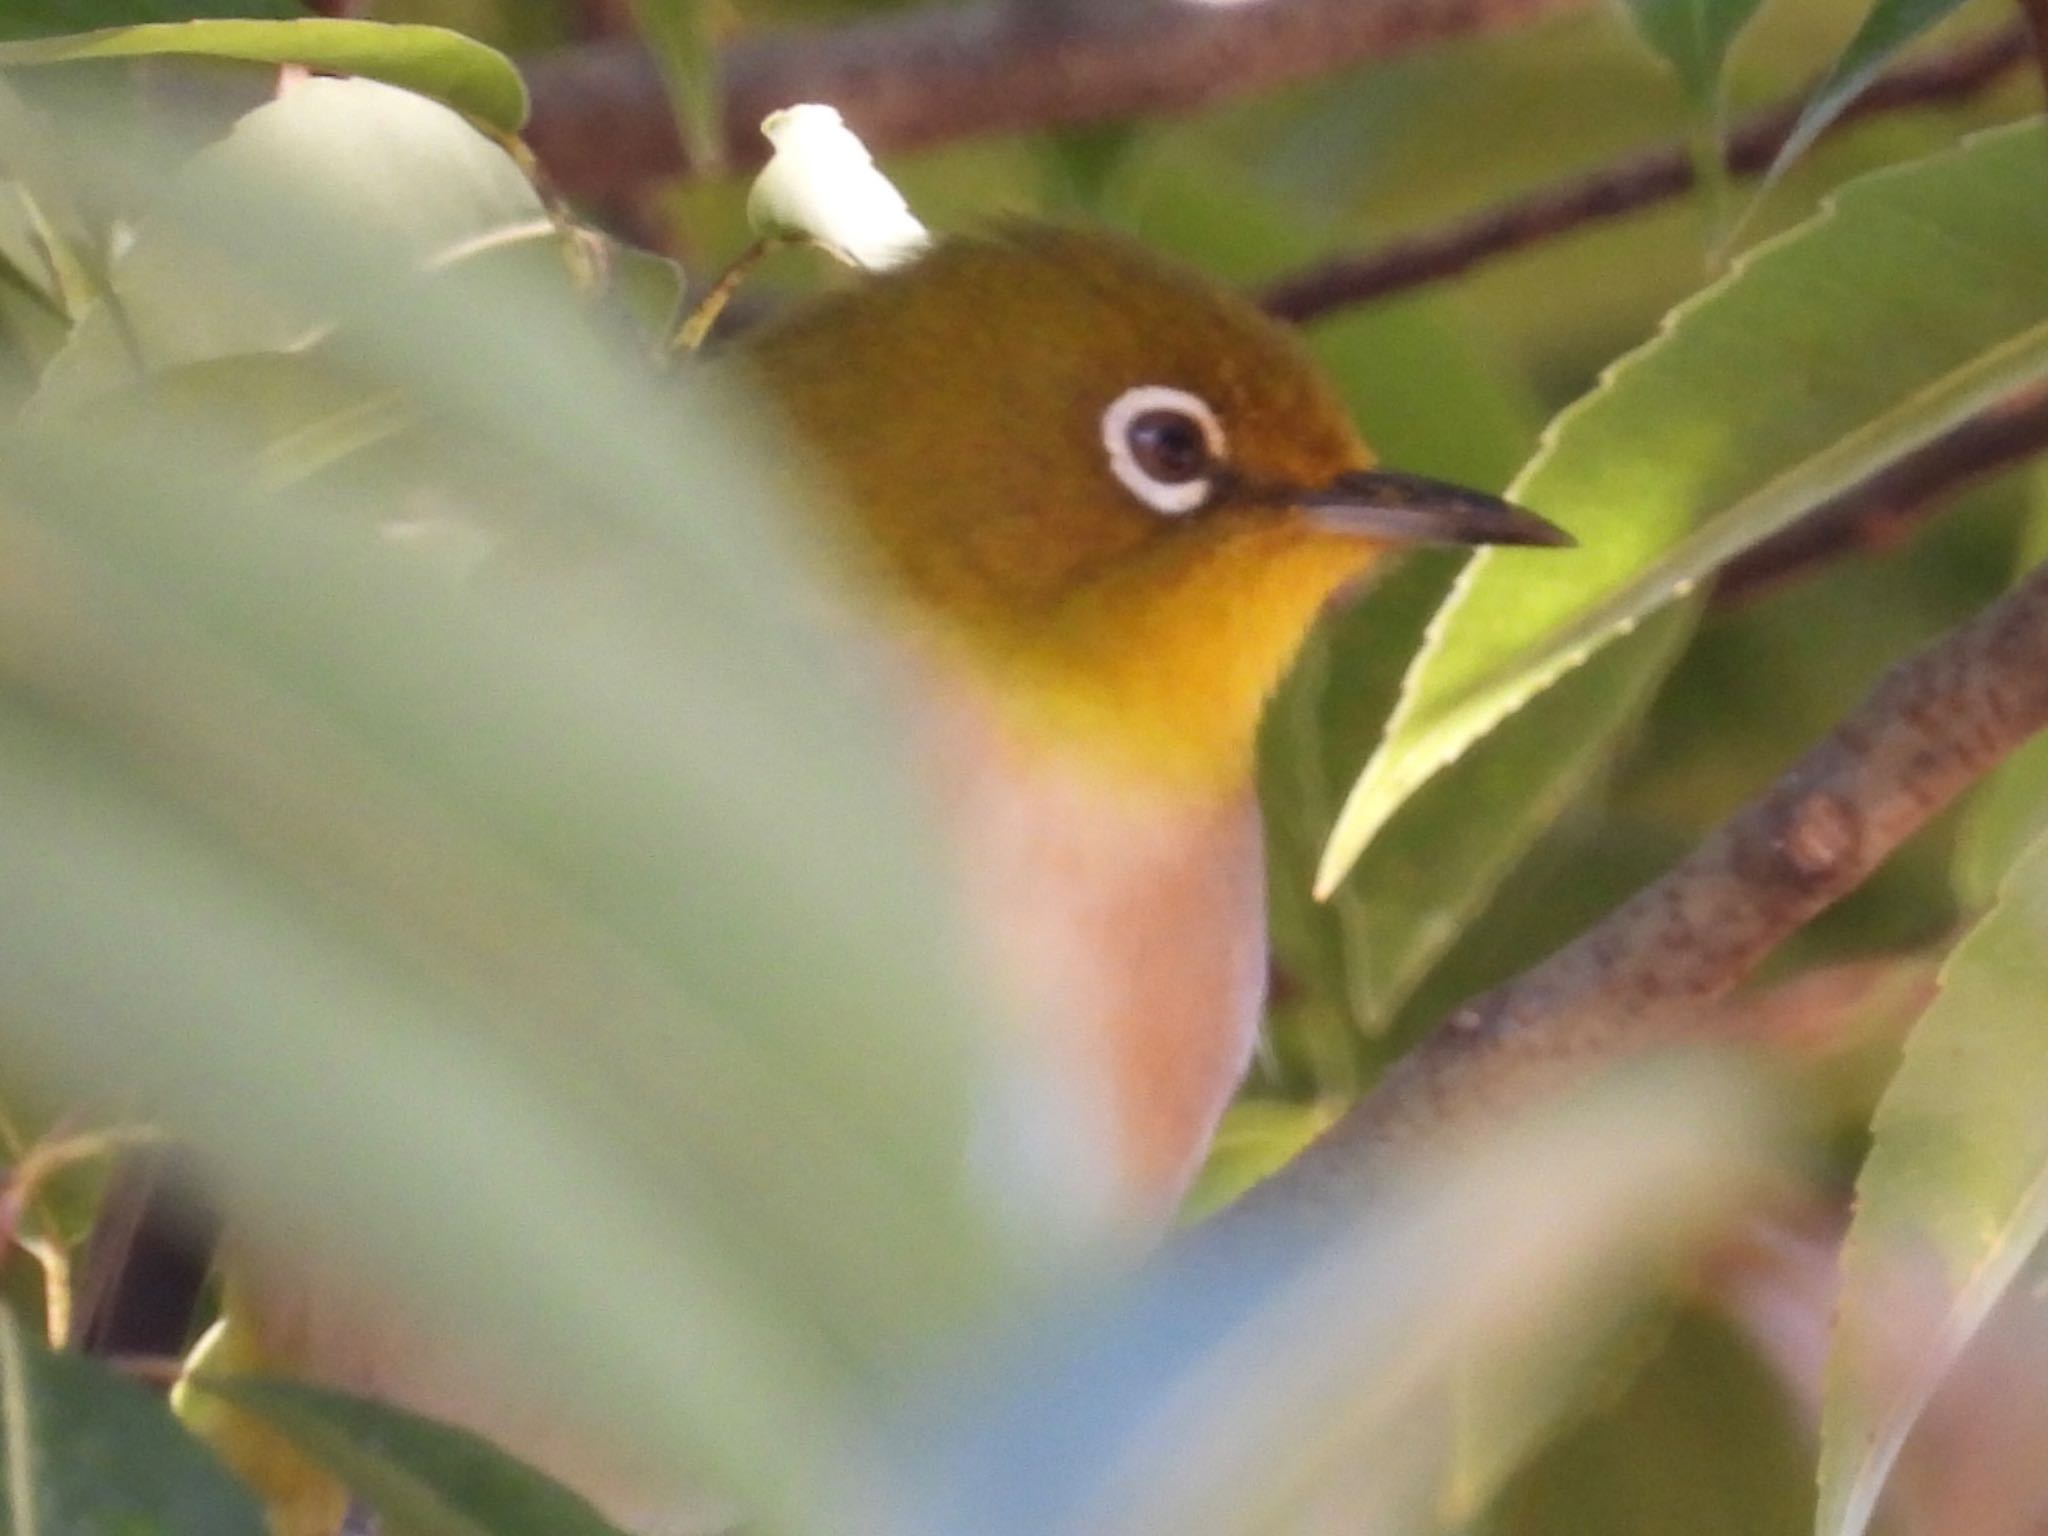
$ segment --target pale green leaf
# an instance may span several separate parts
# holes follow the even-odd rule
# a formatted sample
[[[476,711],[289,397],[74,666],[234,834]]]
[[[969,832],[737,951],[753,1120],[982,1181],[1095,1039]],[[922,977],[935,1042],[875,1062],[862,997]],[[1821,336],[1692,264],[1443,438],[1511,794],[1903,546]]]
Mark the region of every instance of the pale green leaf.
[[[1756,1177],[1770,1132],[1743,1083],[1702,1061],[1607,1080],[1560,1105],[1504,1121],[1456,1155],[1380,1169],[1381,1178],[1358,1192],[1355,1219],[1303,1230],[1298,1210],[1235,1213],[1187,1238],[1112,1306],[1033,1335],[1010,1370],[968,1381],[905,1431],[941,1502],[922,1528],[989,1535],[1258,1536],[1280,1531],[1430,1531],[1444,1508],[1453,1396],[1468,1369],[1487,1369],[1504,1388],[1570,1336],[1598,1335],[1624,1298],[1638,1293]],[[1562,1405],[1554,1394],[1526,1411],[1553,1416]]]
[[[48,369],[31,408],[39,413],[70,410],[137,375],[215,358],[299,348],[330,326],[346,295],[334,294],[286,305],[266,301],[207,257],[204,247],[262,238],[263,210],[245,209],[237,227],[207,230],[195,240],[182,209],[253,179],[305,178],[320,187],[324,200],[391,258],[428,270],[509,245],[553,242],[558,237],[536,192],[507,154],[455,113],[420,96],[369,80],[315,79],[245,115],[223,140],[204,149],[177,169],[109,272],[110,297],[87,313]]]
[[[528,272],[458,261],[423,283],[413,261],[287,166],[260,183],[203,185],[162,213],[206,275],[265,307],[333,306],[323,360],[417,411],[442,485],[550,510],[580,555],[466,583],[378,532],[381,519],[414,512],[415,482],[368,473],[297,479],[250,474],[262,444],[190,412],[13,434],[0,458],[0,516],[39,562],[0,602],[0,859],[9,957],[0,978],[9,1060],[88,1085],[135,1079],[206,1155],[243,1217],[417,1314],[449,1350],[482,1353],[576,1426],[678,1478],[685,1463],[781,1530],[872,1530],[888,1479],[872,1403],[942,1341],[1045,1279],[1089,1232],[1097,1125],[976,995],[929,829],[854,654],[816,626],[789,472],[722,373],[658,380],[592,332],[587,311]],[[111,173],[85,122],[68,126],[80,182]]]
[[[1762,0],[1627,0],[1627,9],[1637,29],[1648,45],[1675,71],[1695,114],[1711,114],[1718,100],[1727,53],[1758,8]]]
[[[1875,0],[1860,27],[1824,78],[1780,149],[1759,190],[1758,198],[1809,148],[1851,102],[1907,47],[1961,7],[1965,0]]]
[[[1470,564],[1411,670],[1385,739],[1354,787],[1326,848],[1318,887],[1330,890],[1399,807],[1430,779],[1560,677],[1694,587],[1732,555],[2048,369],[2048,179],[2039,174],[2048,135],[2032,123],[1987,133],[1950,152],[1853,182],[1815,219],[1754,253],[1734,273],[1679,309],[1654,340],[1613,367],[1595,392],[1560,416],[1510,493],[1573,531],[1582,547],[1569,552],[1485,551]]]
[[[160,1397],[88,1360],[49,1351],[10,1311],[0,1307],[0,1526],[11,1536],[262,1536],[265,1527],[253,1501],[219,1462],[178,1424]]]
[[[306,7],[295,0],[12,0],[0,18],[0,39],[35,37],[149,23],[172,23],[204,18],[287,19],[306,16]]]
[[[1825,1389],[1817,1530],[1821,1536],[1859,1536],[1869,1527],[1898,1451],[1941,1379],[2048,1234],[2048,1046],[2041,1000],[2048,995],[2048,842],[2037,842],[2010,871],[1997,904],[1958,945],[1941,972],[1941,993],[1915,1028],[1874,1121],[1871,1150],[1858,1180],[1855,1216],[1842,1253],[1843,1278]]]
[[[52,65],[87,60],[180,55],[273,64],[295,64],[382,81],[436,100],[501,134],[517,133],[528,111],[525,87],[514,65],[501,53],[459,33],[438,27],[349,20],[303,19],[299,20],[204,20],[115,27],[75,35],[32,39],[0,44],[0,68]]]
[[[264,1420],[344,1483],[375,1514],[386,1536],[619,1536],[618,1530],[582,1497],[469,1432],[379,1403],[295,1382],[239,1377],[198,1378],[187,1389],[210,1394]]]

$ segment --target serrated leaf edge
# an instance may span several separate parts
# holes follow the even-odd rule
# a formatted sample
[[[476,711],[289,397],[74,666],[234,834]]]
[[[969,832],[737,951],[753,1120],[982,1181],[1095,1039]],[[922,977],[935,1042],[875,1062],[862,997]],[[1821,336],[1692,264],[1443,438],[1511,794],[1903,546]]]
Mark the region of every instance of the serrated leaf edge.
[[[1587,646],[1520,696],[1479,734],[1464,742],[1414,754],[1403,769],[1382,769],[1387,743],[1412,717],[1419,676],[1436,653],[1446,628],[1460,615],[1473,584],[1495,561],[1522,552],[1488,549],[1480,551],[1460,572],[1444,602],[1425,627],[1422,641],[1404,677],[1375,753],[1362,770],[1340,808],[1317,871],[1314,887],[1316,900],[1328,899],[1394,814],[1418,788],[1458,760],[1501,723],[1592,654]],[[1823,198],[1812,216],[1738,255],[1725,273],[1672,308],[1659,321],[1651,336],[1604,367],[1587,392],[1561,410],[1540,432],[1534,453],[1503,494],[1519,502],[1529,481],[1548,465],[1563,430],[1612,390],[1616,382],[1656,353],[1694,312],[1715,301],[1762,262],[1786,246],[1804,240],[1839,216],[1845,199],[1853,203],[1895,177],[1923,174],[1931,164],[1965,155],[1981,142],[2041,130],[2039,119],[2001,125],[1966,136],[1947,150],[1884,168],[1848,182]],[[1621,638],[1650,614],[1646,612],[1605,638]],[[1735,504],[1738,508],[1765,494],[1768,484]],[[1370,815],[1359,808],[1376,799],[1384,803]],[[1796,472],[1788,471],[1769,484],[1776,485]]]

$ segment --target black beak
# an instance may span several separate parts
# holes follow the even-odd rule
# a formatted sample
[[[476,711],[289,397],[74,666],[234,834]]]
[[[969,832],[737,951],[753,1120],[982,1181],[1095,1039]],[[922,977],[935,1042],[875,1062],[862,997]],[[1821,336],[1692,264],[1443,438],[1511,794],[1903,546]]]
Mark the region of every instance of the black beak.
[[[1342,473],[1326,487],[1299,495],[1294,500],[1316,524],[1336,532],[1397,543],[1574,547],[1577,541],[1568,533],[1535,514],[1496,497],[1427,478],[1383,469]]]

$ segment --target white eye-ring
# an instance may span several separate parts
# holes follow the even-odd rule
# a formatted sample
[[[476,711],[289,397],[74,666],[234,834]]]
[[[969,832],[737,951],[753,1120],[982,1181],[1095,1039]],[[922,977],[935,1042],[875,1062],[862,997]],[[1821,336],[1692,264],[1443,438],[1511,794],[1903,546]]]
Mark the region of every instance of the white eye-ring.
[[[1215,472],[1225,458],[1227,446],[1222,428],[1209,404],[1187,391],[1160,385],[1139,385],[1123,392],[1104,412],[1101,424],[1102,440],[1111,468],[1119,481],[1153,511],[1175,517],[1196,511],[1209,499]]]

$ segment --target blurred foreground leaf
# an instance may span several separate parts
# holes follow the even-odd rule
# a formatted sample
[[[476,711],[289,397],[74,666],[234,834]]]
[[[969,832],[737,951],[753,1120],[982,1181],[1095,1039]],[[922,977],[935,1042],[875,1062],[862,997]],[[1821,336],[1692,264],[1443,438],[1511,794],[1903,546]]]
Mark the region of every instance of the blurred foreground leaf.
[[[28,39],[0,44],[0,68],[56,65],[80,61],[178,55],[272,64],[291,64],[382,81],[437,100],[499,133],[515,134],[524,123],[528,104],[524,83],[511,61],[499,52],[460,33],[439,27],[325,19],[293,20],[206,20],[113,27],[74,35]]]
[[[1510,493],[1573,530],[1582,547],[1567,552],[1484,551],[1470,563],[1411,670],[1385,739],[1354,787],[1325,850],[1318,889],[1330,891],[1389,819],[1421,786],[1559,678],[1678,598],[1735,553],[2048,369],[2048,179],[2040,175],[2048,134],[2032,123],[1980,135],[1958,150],[1853,182],[1820,216],[1754,254],[1736,272],[1675,312],[1657,338],[1610,369],[1597,390],[1560,417]],[[1557,748],[1577,752],[1585,743],[1564,737]]]
[[[1187,1236],[1119,1303],[1028,1337],[907,1424],[901,1435],[940,1501],[920,1529],[993,1535],[1248,1536],[1280,1530],[1434,1532],[1452,1470],[1455,1397],[1472,1368],[1512,1383],[1523,1360],[1554,1357],[1561,1339],[1597,1334],[1690,1241],[1713,1228],[1756,1177],[1769,1135],[1741,1078],[1693,1060],[1617,1076],[1564,1103],[1495,1126],[1483,1144],[1391,1172],[1313,1222],[1296,1210],[1239,1208]],[[1523,1403],[1525,1416],[1554,1416],[1561,1403]]]
[[[4,1431],[5,1455],[0,1457],[0,1504],[9,1536],[262,1536],[265,1527],[253,1501],[221,1465],[175,1421],[160,1397],[91,1361],[46,1350],[9,1310],[0,1309],[0,1431]]]
[[[189,183],[159,214],[207,289],[242,292],[251,308],[332,317],[313,366],[402,411],[412,458],[392,465],[345,435],[304,462],[276,456],[261,419],[151,395],[9,437],[0,466],[0,908],[0,1008],[11,1060],[95,1089],[119,1075],[197,1146],[250,1230],[373,1299],[387,1293],[439,1348],[516,1373],[528,1396],[669,1476],[703,1475],[781,1529],[849,1532],[889,1526],[872,1400],[953,1334],[1056,1271],[1088,1233],[1095,1130],[970,986],[934,850],[856,657],[815,625],[791,505],[800,483],[714,372],[657,382],[530,269],[462,261],[422,275],[410,251],[353,215],[353,192],[266,162]],[[390,533],[391,523],[478,512],[499,566],[474,580]],[[488,515],[504,496],[560,531],[545,560],[521,561],[521,523]],[[120,174],[85,119],[70,125],[79,183]]]
[[[2048,1232],[2048,1032],[2042,1029],[2041,999],[2048,994],[2048,842],[2037,842],[2009,872],[1998,903],[1957,947],[1942,970],[1940,995],[1911,1034],[1896,1075],[1877,1111],[1870,1154],[1858,1181],[1856,1211],[1842,1255],[1843,1281],[1827,1375],[1820,1470],[1819,1536],[1859,1536],[1868,1529],[1904,1440],[1945,1375]]]
[[[172,23],[202,18],[287,19],[305,16],[306,8],[295,0],[14,0],[0,17],[0,39],[34,37],[148,23]]]
[[[558,237],[536,193],[505,152],[458,115],[415,93],[372,81],[316,79],[244,115],[225,138],[195,154],[172,172],[107,273],[108,296],[84,316],[48,368],[32,404],[37,413],[73,409],[110,388],[155,371],[217,358],[301,348],[331,325],[354,297],[338,291],[290,303],[268,302],[208,253],[267,237],[268,210],[247,205],[201,232],[191,229],[190,208],[258,181],[305,178],[336,209],[346,209],[358,239],[376,242],[384,259],[424,270],[534,240],[552,244]]]
[[[294,1382],[220,1377],[194,1379],[190,1389],[218,1398],[263,1419],[337,1476],[374,1512],[387,1536],[618,1536],[618,1531],[582,1498],[470,1433],[386,1405]]]

